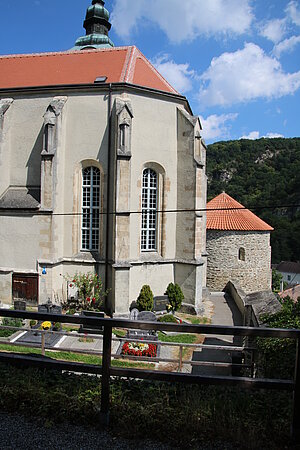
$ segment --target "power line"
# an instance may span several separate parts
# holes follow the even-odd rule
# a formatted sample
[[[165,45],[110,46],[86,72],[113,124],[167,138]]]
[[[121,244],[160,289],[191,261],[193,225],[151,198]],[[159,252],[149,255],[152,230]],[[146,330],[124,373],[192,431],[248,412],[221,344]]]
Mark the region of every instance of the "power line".
[[[218,211],[236,211],[255,210],[253,211],[262,210],[291,209],[300,208],[300,204],[296,204],[292,205],[269,205],[250,207],[242,207],[220,208],[202,208],[184,209],[156,210],[155,212],[156,214],[177,213],[196,213]],[[135,210],[131,211],[121,211],[103,212],[99,211],[99,215],[125,215],[141,214],[147,212],[153,212],[153,210],[142,209],[144,211],[139,211]],[[88,215],[91,213],[75,212],[53,213],[49,212],[52,216],[79,216]],[[42,212],[47,213],[48,211],[38,210],[33,210],[29,211],[25,210],[19,210],[19,213],[23,215],[26,214],[33,215],[37,212]],[[11,212],[15,215],[18,210],[11,209],[6,209],[5,212]],[[1,215],[1,208],[0,213]]]

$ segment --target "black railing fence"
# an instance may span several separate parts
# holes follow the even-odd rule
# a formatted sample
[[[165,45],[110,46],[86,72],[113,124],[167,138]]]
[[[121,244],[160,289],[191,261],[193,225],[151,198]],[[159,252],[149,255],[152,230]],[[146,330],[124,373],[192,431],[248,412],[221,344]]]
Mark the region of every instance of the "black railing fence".
[[[50,358],[34,357],[27,355],[22,355],[11,352],[0,352],[0,362],[24,366],[29,366],[101,375],[101,416],[103,424],[108,424],[109,420],[110,388],[110,377],[114,376],[171,382],[179,382],[191,384],[222,385],[238,386],[249,389],[262,389],[285,390],[293,392],[293,403],[292,438],[295,443],[300,444],[300,356],[299,352],[300,340],[300,330],[288,329],[280,329],[207,325],[174,324],[168,323],[133,321],[125,319],[94,318],[83,316],[65,315],[0,309],[0,317],[8,317],[82,325],[86,327],[103,327],[103,338],[102,365],[97,365],[74,362],[55,360]],[[279,338],[288,338],[296,340],[295,373],[293,380],[288,380],[244,377],[238,376],[211,376],[153,370],[117,367],[112,367],[112,332],[114,328],[164,331],[169,332],[248,337]]]

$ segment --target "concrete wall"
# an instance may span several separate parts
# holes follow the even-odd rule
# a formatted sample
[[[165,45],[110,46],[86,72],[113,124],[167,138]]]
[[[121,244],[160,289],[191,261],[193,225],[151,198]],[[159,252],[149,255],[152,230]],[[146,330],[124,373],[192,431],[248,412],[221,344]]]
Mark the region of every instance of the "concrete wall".
[[[207,272],[207,287],[213,291],[222,291],[229,280],[234,282],[238,282],[242,289],[247,293],[258,291],[267,290],[271,288],[271,257],[270,236],[270,232],[250,231],[231,231],[207,230],[207,251],[208,255]],[[245,261],[239,260],[239,248],[245,248]]]

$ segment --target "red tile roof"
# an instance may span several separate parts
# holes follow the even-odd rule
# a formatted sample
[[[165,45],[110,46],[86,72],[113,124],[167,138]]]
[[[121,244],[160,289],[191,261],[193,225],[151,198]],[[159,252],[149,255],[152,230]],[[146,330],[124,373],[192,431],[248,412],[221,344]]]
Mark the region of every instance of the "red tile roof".
[[[97,77],[103,76],[107,77],[106,83],[125,82],[177,94],[178,93],[157,71],[141,52],[134,46],[91,50],[73,51],[49,53],[13,55],[0,56],[0,89],[25,87],[82,84],[93,83]]]
[[[227,194],[226,193],[222,193],[207,203],[207,229],[216,230],[230,230],[253,231],[251,230],[260,231],[271,231],[274,229]]]

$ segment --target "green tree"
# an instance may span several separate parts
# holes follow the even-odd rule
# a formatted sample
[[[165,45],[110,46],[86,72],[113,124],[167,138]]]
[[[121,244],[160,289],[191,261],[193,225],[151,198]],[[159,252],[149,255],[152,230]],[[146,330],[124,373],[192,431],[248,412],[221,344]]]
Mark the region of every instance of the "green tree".
[[[184,301],[184,296],[179,284],[169,283],[165,293],[168,297],[169,303],[171,307],[170,309],[174,312],[180,309],[183,299]]]
[[[139,311],[152,311],[153,307],[153,293],[149,285],[143,285],[141,289],[140,293],[137,299],[137,303]]]

